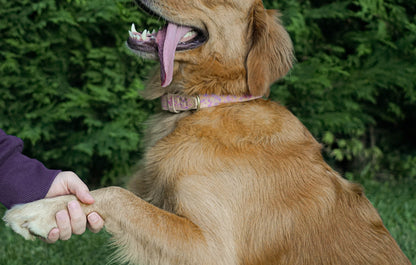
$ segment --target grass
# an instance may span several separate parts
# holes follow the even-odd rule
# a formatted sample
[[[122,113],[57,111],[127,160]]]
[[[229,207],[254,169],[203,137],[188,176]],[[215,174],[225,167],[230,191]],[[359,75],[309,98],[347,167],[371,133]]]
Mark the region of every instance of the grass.
[[[385,225],[397,242],[401,248],[410,260],[412,264],[416,264],[416,183],[416,179],[413,180],[395,181],[386,182],[382,183],[374,181],[366,181],[362,183],[366,191],[366,195],[376,208],[378,211]]]
[[[80,265],[84,264],[93,265],[100,265],[107,264],[111,254],[111,250],[107,243],[110,237],[104,230],[95,235],[89,231],[80,236],[73,235],[69,241],[60,241],[54,244],[48,244],[40,240],[32,241],[26,241],[20,236],[16,234],[9,228],[4,225],[4,222],[0,221],[0,264],[5,265]],[[1,206],[0,215],[4,215],[5,208]]]
[[[26,241],[18,235],[15,234],[0,221],[0,264],[5,265],[80,265],[84,264],[93,265],[97,264],[101,265],[109,263],[109,257],[112,251],[108,245],[109,235],[103,231],[97,234],[93,234],[88,232],[80,236],[74,236],[68,241],[51,244],[47,244],[39,240],[35,241]],[[396,182],[394,181],[382,183],[374,181],[366,181],[362,183],[365,188],[367,196],[378,210],[385,224],[402,249],[414,265],[416,262],[416,180],[407,180],[403,182]],[[0,205],[0,216],[3,216],[5,208]]]

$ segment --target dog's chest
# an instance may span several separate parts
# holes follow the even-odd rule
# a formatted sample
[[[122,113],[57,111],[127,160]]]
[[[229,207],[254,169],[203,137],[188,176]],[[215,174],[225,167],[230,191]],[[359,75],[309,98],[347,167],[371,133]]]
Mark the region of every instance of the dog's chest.
[[[176,128],[178,121],[187,116],[190,115],[190,112],[181,113],[179,114],[174,114],[165,112],[161,113],[151,116],[147,123],[147,129],[145,135],[145,139],[144,143],[145,143],[147,149],[151,148],[158,142],[170,134]]]
[[[136,193],[145,200],[157,206],[173,212],[175,197],[175,188],[177,179],[182,175],[183,169],[186,165],[181,158],[188,155],[186,151],[179,151],[182,140],[172,136],[177,134],[176,132],[179,121],[192,113],[177,114],[163,113],[155,115],[149,119],[145,141],[146,147],[146,151],[143,163],[143,167],[138,173],[138,185],[134,188]]]
[[[145,156],[145,169],[141,176],[142,184],[140,185],[144,192],[139,193],[144,199],[162,208],[173,208],[178,198],[178,192],[189,193],[189,188],[198,188],[204,189],[207,181],[214,181],[218,175],[222,180],[225,170],[230,174],[235,169],[241,173],[240,169],[250,165],[249,160],[258,159],[255,154],[260,154],[264,148],[270,148],[273,131],[270,126],[279,125],[278,121],[263,124],[256,116],[260,112],[258,107],[247,108],[247,103],[242,106],[238,105],[223,106],[192,113],[173,115],[162,114],[155,117],[149,130],[151,138],[148,142],[149,146]]]

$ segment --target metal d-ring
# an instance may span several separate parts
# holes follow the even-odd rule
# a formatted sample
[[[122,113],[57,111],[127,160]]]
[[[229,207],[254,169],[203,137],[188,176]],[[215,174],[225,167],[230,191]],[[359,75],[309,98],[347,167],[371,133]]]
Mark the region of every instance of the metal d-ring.
[[[200,109],[200,99],[199,95],[197,95],[195,96],[196,106],[196,111],[199,111]]]

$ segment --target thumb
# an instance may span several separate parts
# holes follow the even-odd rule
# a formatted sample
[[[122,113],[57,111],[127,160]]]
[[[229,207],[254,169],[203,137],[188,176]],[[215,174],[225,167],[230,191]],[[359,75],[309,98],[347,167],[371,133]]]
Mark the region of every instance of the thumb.
[[[75,177],[69,177],[67,181],[67,187],[71,194],[75,194],[78,199],[82,202],[86,204],[90,204],[94,203],[94,199],[90,193],[88,188],[86,184],[77,176],[74,173]]]

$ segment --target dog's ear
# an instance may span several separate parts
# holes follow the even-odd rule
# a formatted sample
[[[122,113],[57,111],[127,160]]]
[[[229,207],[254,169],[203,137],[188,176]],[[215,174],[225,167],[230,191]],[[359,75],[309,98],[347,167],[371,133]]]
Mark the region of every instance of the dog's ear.
[[[292,43],[288,34],[280,22],[277,11],[264,9],[262,2],[257,0],[250,13],[249,37],[251,37],[251,43],[248,54],[246,63],[247,81],[250,94],[254,96],[268,96],[270,92],[270,87],[271,83],[284,76],[291,69],[293,61],[293,52]]]

